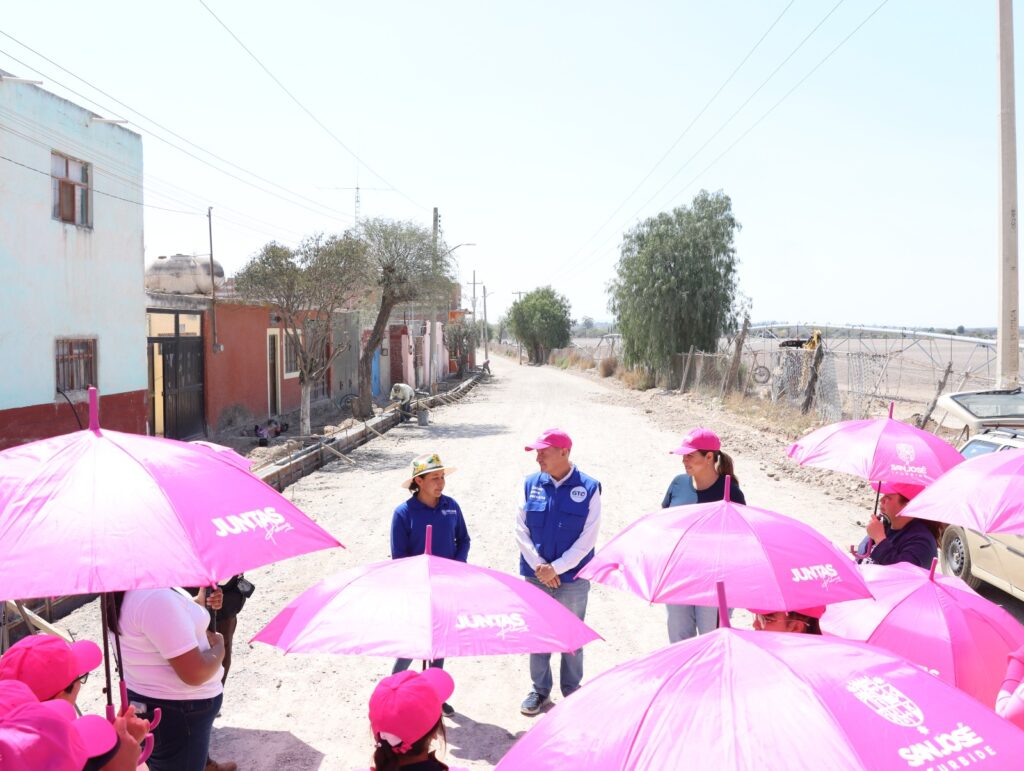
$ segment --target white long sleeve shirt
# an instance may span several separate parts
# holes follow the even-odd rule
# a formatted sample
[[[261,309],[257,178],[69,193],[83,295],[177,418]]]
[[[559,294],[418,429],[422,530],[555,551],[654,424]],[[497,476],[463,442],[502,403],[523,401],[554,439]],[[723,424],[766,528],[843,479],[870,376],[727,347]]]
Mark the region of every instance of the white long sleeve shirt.
[[[582,532],[575,542],[560,556],[550,563],[557,574],[561,575],[575,568],[596,545],[600,522],[601,508],[600,492],[596,492],[590,496],[587,516]],[[532,570],[545,563],[536,550],[526,522],[524,484],[519,485],[518,508],[515,529],[515,535],[521,554]],[[572,465],[568,473],[560,480],[551,479],[557,489],[571,477],[576,467]]]

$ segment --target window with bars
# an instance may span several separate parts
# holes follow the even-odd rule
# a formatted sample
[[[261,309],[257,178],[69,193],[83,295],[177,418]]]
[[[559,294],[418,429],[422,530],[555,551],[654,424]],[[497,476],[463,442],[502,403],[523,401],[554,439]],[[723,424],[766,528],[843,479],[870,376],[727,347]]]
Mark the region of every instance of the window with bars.
[[[285,334],[284,353],[284,375],[293,377],[299,374],[299,363],[298,348],[291,334]]]
[[[56,339],[55,359],[56,371],[56,392],[86,391],[91,385],[96,385],[96,340],[87,338],[67,339],[68,338]]]
[[[53,205],[52,214],[53,218],[66,223],[87,227],[91,227],[91,164],[68,157],[56,152],[51,152],[51,177]]]

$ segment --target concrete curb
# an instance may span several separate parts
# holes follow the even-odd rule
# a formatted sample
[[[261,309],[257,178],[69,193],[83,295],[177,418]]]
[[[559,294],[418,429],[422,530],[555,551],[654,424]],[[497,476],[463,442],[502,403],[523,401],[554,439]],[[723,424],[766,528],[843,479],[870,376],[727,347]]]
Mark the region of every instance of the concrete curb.
[[[328,463],[344,458],[347,452],[384,433],[399,423],[399,414],[393,411],[376,417],[359,425],[341,431],[312,445],[253,472],[257,476],[270,485],[281,491],[303,477]],[[481,381],[483,373],[477,373],[449,391],[414,401],[412,409],[448,404],[461,398]]]

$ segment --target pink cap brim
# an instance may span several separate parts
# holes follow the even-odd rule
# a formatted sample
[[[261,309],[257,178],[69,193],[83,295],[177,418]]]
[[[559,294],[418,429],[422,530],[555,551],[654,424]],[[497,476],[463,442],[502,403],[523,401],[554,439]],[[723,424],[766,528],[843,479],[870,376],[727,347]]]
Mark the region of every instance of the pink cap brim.
[[[74,721],[74,727],[85,747],[87,754],[90,758],[102,755],[110,751],[117,744],[117,735],[115,729],[105,718],[98,715],[85,715]]]
[[[430,667],[420,673],[420,677],[425,680],[438,697],[442,703],[447,701],[454,691],[455,684],[453,678],[449,674],[439,667]]]
[[[685,455],[693,452],[698,451],[698,448],[691,447],[687,445],[681,445],[681,446],[669,451],[670,454]]]
[[[80,676],[96,669],[102,662],[102,652],[98,645],[90,640],[80,640],[70,644],[76,667],[77,676]]]

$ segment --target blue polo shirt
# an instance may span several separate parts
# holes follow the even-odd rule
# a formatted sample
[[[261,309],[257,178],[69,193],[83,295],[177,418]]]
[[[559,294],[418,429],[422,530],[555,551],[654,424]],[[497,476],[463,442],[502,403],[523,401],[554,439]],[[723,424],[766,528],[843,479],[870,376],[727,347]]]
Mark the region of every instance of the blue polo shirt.
[[[465,562],[468,558],[470,539],[462,511],[457,503],[450,497],[442,495],[436,507],[430,507],[422,503],[414,495],[394,509],[391,530],[391,554],[393,559],[419,555],[425,552],[427,524],[432,526],[432,544],[431,551],[433,555]]]

